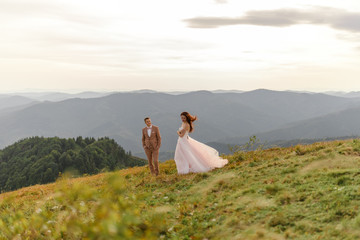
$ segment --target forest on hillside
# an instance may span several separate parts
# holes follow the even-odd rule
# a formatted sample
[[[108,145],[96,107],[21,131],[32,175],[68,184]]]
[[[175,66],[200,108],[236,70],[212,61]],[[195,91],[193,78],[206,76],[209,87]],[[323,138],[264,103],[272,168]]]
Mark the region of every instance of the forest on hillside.
[[[136,166],[141,166],[147,163],[144,160],[131,155],[131,152],[127,152],[112,139],[106,138],[98,138],[100,139],[76,137],[78,138],[63,139],[56,137],[51,138],[37,137],[31,137],[17,142],[0,151],[0,192],[9,191],[37,184],[43,184],[53,182],[64,172],[70,171],[79,175],[90,174],[96,174],[102,171],[111,171]]]

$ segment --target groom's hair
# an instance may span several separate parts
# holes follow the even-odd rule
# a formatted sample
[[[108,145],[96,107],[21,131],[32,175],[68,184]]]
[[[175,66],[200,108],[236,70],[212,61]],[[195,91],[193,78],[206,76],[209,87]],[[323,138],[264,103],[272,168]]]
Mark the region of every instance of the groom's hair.
[[[144,120],[145,123],[147,119],[151,119],[148,117],[147,116]]]

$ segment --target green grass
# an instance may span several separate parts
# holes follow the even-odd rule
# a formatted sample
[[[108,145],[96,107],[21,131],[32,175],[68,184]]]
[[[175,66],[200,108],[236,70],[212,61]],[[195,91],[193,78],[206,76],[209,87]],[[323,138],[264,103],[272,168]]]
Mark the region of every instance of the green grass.
[[[278,148],[248,152],[238,152],[227,158],[231,161],[226,167],[206,173],[177,175],[175,163],[171,160],[160,164],[161,174],[157,177],[151,176],[147,167],[140,167],[76,179],[62,178],[53,184],[39,185],[0,195],[0,239],[223,239],[300,239],[360,239],[360,143],[357,139],[284,148]]]

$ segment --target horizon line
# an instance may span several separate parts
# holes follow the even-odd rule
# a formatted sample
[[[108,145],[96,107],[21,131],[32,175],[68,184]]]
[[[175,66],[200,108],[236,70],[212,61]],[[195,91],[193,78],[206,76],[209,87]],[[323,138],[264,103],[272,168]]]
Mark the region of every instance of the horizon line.
[[[102,89],[96,90],[92,89],[86,90],[87,89],[82,90],[68,89],[69,90],[61,89],[56,90],[54,89],[32,89],[16,90],[0,91],[1,96],[2,95],[25,94],[55,94],[53,93],[71,94],[96,93],[108,93],[141,92],[146,92],[169,93],[186,93],[206,91],[209,92],[217,92],[221,91],[226,92],[250,92],[260,90],[264,90],[280,92],[287,92],[310,93],[344,93],[342,94],[355,93],[360,92],[360,91],[332,90],[315,91],[311,90],[298,90],[290,89],[284,90],[264,88],[257,88],[249,90],[235,89],[205,89],[183,90],[163,90],[144,88],[145,89],[121,90],[116,90]]]

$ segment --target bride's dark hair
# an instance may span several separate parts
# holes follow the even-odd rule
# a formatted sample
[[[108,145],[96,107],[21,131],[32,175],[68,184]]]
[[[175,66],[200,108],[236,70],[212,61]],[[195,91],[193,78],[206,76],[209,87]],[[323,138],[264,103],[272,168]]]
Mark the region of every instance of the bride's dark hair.
[[[193,130],[193,122],[197,120],[197,117],[195,116],[190,115],[188,112],[183,112],[179,115],[181,116],[185,116],[186,118],[187,123],[189,123],[190,127],[190,132],[194,131]]]

